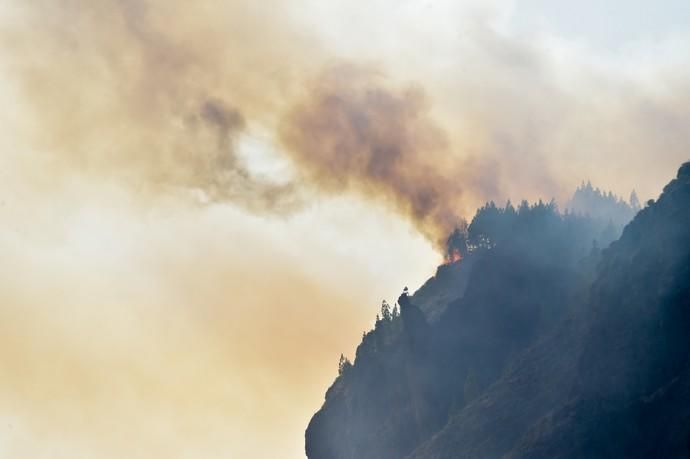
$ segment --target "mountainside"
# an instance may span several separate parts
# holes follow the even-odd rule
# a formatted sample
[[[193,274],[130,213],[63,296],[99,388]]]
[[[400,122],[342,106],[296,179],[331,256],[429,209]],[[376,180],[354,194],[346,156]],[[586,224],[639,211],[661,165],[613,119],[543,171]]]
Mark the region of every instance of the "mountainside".
[[[444,267],[412,297],[405,293],[399,298],[400,314],[384,314],[358,347],[354,365],[346,365],[327,393],[325,403],[309,424],[306,434],[306,451],[309,458],[420,458],[685,457],[690,453],[690,164],[684,164],[658,200],[640,211],[615,242],[607,244],[619,236],[606,218],[559,213],[551,203],[499,208],[491,203],[480,210],[468,228],[462,260]]]

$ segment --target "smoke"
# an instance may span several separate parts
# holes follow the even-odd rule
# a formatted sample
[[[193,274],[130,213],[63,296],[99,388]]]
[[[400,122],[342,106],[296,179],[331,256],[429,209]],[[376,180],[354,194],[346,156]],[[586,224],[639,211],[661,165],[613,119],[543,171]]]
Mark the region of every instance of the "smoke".
[[[226,2],[200,1],[191,13],[186,2],[149,0],[63,1],[40,0],[15,6],[0,34],[6,77],[22,94],[14,111],[22,122],[26,148],[34,154],[26,172],[44,187],[56,187],[76,174],[123,182],[145,201],[172,195],[203,202],[229,202],[254,212],[291,214],[317,195],[353,192],[364,198],[387,204],[412,221],[437,246],[460,220],[485,200],[556,198],[563,201],[579,181],[589,178],[627,196],[633,187],[649,198],[687,152],[688,142],[681,133],[689,118],[682,101],[688,89],[659,70],[659,83],[651,86],[616,69],[602,69],[573,50],[542,37],[511,35],[495,24],[492,10],[469,16],[449,6],[438,16],[462,18],[457,22],[439,21],[434,31],[415,29],[427,12],[411,5],[395,10],[387,0],[379,0],[374,6],[397,23],[393,34],[345,50],[338,40],[323,40],[332,21],[309,22],[287,3]],[[285,175],[256,173],[257,152],[247,147],[249,140],[266,131],[274,161],[287,163]],[[333,4],[333,18],[351,10],[345,2]],[[665,161],[653,161],[654,151],[665,150]],[[367,36],[355,23],[351,32]],[[317,7],[305,1],[304,10]]]
[[[3,406],[0,457],[102,458],[301,457],[304,426],[322,398],[322,390],[336,373],[337,355],[348,351],[372,319],[371,312],[383,294],[399,287],[399,271],[381,272],[400,258],[369,260],[365,254],[376,247],[392,254],[405,250],[405,278],[418,277],[433,266],[433,258],[421,238],[410,244],[400,229],[384,232],[385,218],[365,218],[352,228],[343,227],[335,210],[325,219],[322,211],[285,225],[244,218],[241,211],[218,205],[197,208],[160,206],[148,218],[101,191],[92,203],[81,197],[79,208],[66,211],[63,203],[74,197],[54,194],[51,203],[29,200],[31,212],[14,232],[6,222],[0,230],[0,250],[5,261],[0,275],[0,354],[4,376],[0,385],[0,402]],[[377,242],[372,248],[361,244],[364,235]],[[323,260],[338,266],[339,270],[324,271]],[[4,222],[9,221],[5,205],[0,210]],[[57,206],[56,217],[42,218]],[[345,241],[338,247],[331,240]]]
[[[2,42],[6,52],[16,57],[8,63],[23,98],[20,109],[33,124],[28,131],[29,148],[44,152],[40,162],[54,171],[46,180],[50,183],[76,174],[119,180],[147,200],[173,194],[206,202],[228,201],[257,213],[290,213],[301,207],[308,193],[356,191],[362,196],[393,205],[435,243],[443,239],[458,217],[456,205],[462,195],[461,182],[450,157],[444,132],[432,119],[424,88],[416,86],[398,88],[372,68],[346,63],[333,66],[315,40],[306,40],[294,25],[285,21],[287,7],[264,8],[237,1],[222,7],[211,1],[202,2],[194,15],[186,14],[184,3],[139,0],[91,2],[72,0],[61,3],[41,2],[18,7],[15,22],[31,26],[5,28]],[[281,180],[254,173],[252,153],[243,151],[245,141],[260,129],[278,132],[273,140],[297,173]]]
[[[585,178],[625,196],[634,186],[642,199],[654,197],[690,151],[690,89],[687,84],[687,46],[681,45],[678,60],[661,65],[653,58],[601,66],[589,54],[536,35],[519,36],[503,29],[493,14],[467,15],[460,2],[373,0],[364,7],[352,1],[11,0],[0,3],[0,121],[5,129],[0,144],[0,249],[6,262],[0,281],[0,351],[4,367],[1,397],[9,427],[0,431],[0,456],[15,457],[206,457],[300,457],[305,421],[322,400],[322,390],[335,374],[338,354],[354,348],[380,299],[431,272],[438,259],[417,231],[437,245],[455,224],[486,199],[563,198]],[[402,216],[415,224],[415,233],[396,216]]]
[[[3,63],[22,97],[16,110],[26,122],[27,148],[35,151],[55,178],[75,173],[118,179],[148,198],[172,193],[199,197],[204,201],[229,201],[258,212],[288,211],[299,202],[294,184],[253,175],[248,157],[241,150],[244,137],[253,135],[250,124],[265,121],[282,102],[283,87],[293,65],[301,67],[297,52],[275,43],[291,43],[299,46],[299,37],[282,27],[272,27],[273,16],[280,14],[281,7],[269,14],[261,8],[241,3],[220,6],[209,0],[195,5],[196,14],[188,14],[186,2],[163,2],[139,0],[92,2],[82,0],[40,1],[16,6],[0,37],[3,54],[13,57]],[[265,33],[255,34],[256,28],[266,28]]]
[[[341,66],[328,70],[311,85],[306,100],[297,103],[287,115],[282,127],[281,136],[287,151],[309,182],[330,193],[355,191],[363,196],[374,197],[390,203],[415,223],[423,234],[435,242],[440,242],[450,231],[457,222],[458,214],[455,206],[462,195],[463,184],[456,164],[449,164],[448,142],[443,132],[431,119],[428,100],[421,89],[413,87],[389,88],[383,76],[370,69]]]

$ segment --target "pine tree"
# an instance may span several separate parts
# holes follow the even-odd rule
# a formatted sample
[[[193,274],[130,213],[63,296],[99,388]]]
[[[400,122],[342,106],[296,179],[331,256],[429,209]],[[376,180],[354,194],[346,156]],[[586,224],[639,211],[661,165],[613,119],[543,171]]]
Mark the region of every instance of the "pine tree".
[[[383,321],[388,321],[392,320],[392,316],[390,307],[386,300],[382,300],[381,311],[381,316]]]
[[[338,372],[339,376],[341,376],[345,374],[352,366],[351,362],[342,354],[341,355],[339,361],[338,368]]]
[[[635,190],[634,189],[631,193],[630,198],[630,206],[632,207],[633,211],[637,212],[639,211],[641,207],[639,199]]]

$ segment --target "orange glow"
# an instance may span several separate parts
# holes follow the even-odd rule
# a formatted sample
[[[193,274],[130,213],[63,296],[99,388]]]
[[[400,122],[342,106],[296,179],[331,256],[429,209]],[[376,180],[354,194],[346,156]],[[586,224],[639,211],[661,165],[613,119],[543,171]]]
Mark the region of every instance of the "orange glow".
[[[462,259],[462,255],[460,251],[457,249],[453,249],[446,255],[444,264],[448,264],[446,265],[452,264],[458,262]]]

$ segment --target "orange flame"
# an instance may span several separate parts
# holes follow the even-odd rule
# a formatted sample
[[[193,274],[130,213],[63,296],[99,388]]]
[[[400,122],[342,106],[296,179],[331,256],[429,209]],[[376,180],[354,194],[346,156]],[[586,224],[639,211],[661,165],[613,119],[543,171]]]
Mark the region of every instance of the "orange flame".
[[[445,261],[444,265],[445,264],[447,265],[455,263],[461,260],[462,259],[462,255],[459,249],[453,249],[446,254]]]

